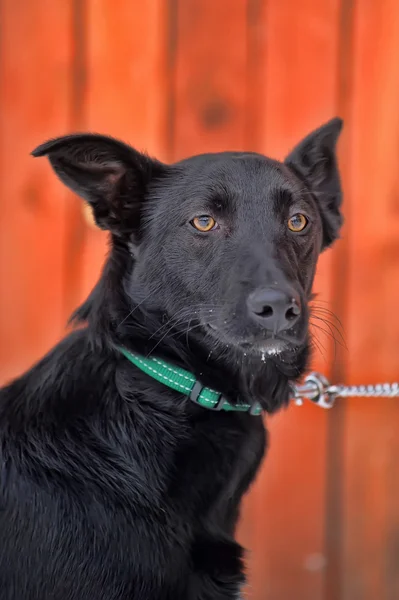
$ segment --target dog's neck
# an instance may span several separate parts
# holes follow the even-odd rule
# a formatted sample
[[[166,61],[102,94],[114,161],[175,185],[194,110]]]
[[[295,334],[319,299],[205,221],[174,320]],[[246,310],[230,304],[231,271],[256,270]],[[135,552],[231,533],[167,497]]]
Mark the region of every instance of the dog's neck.
[[[261,354],[242,353],[232,350],[227,353],[220,349],[212,351],[201,342],[200,335],[187,337],[183,334],[166,336],[162,339],[152,336],[160,324],[154,320],[149,329],[148,317],[143,310],[138,309],[118,328],[109,313],[103,308],[97,312],[90,303],[85,303],[78,313],[78,320],[85,320],[95,351],[106,348],[115,349],[121,345],[143,356],[156,356],[186,369],[205,385],[219,391],[233,402],[242,398],[249,402],[258,401],[266,411],[271,412],[287,404],[291,396],[291,382],[301,376],[306,368],[308,357],[308,345],[303,346],[293,357],[273,356],[262,360]]]
[[[72,317],[75,322],[87,324],[89,334],[94,348],[98,350],[106,348],[114,349],[121,345],[144,356],[156,356],[187,369],[205,385],[219,391],[233,402],[242,397],[249,402],[259,401],[264,409],[271,412],[283,405],[287,404],[290,398],[292,381],[298,379],[305,371],[309,356],[309,344],[305,344],[294,353],[262,357],[261,353],[244,352],[239,349],[210,346],[199,328],[194,330],[188,335],[171,330],[165,335],[161,311],[147,310],[145,302],[139,303],[133,308],[120,284],[122,274],[117,270],[118,262],[110,261],[106,266],[102,277],[87,300]]]

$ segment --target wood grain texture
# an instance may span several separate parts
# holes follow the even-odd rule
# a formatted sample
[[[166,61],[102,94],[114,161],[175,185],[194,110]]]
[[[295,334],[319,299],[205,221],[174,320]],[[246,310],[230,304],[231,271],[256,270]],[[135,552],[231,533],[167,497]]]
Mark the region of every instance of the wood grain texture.
[[[247,1],[235,2],[228,0],[177,0],[176,55],[174,87],[174,123],[173,158],[181,158],[192,154],[225,150],[237,150],[245,148],[247,92],[246,87],[247,69]]]
[[[397,108],[399,100],[399,6],[393,0],[361,2],[355,2],[353,74],[351,125],[351,166],[347,189],[350,198],[347,233],[349,248],[349,269],[346,325],[348,332],[347,376],[350,382],[376,382],[382,380],[392,381],[398,378],[399,317],[397,312],[398,238],[399,229],[398,210],[399,184],[397,162],[399,131],[399,116]],[[359,400],[348,401],[345,406],[345,425],[343,445],[342,533],[343,599],[354,600],[392,600],[399,597],[399,487],[396,472],[399,459],[399,405],[397,400]]]
[[[48,0],[1,0],[0,71],[0,203],[1,207],[0,228],[0,378],[2,383],[26,368],[52,345],[60,336],[64,327],[64,275],[66,191],[62,189],[45,160],[33,160],[29,152],[45,139],[69,130],[69,103],[71,88],[71,3],[66,0],[60,4]]]

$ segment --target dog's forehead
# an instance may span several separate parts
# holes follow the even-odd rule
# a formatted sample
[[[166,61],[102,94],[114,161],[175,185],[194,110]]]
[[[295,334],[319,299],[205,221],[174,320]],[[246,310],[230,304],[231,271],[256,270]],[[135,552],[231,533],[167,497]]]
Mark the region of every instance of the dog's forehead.
[[[230,177],[234,173],[236,179],[240,177],[250,179],[262,177],[282,171],[282,164],[274,160],[260,154],[247,152],[220,152],[222,153],[204,154],[190,157],[179,163],[181,167],[193,176],[204,177],[209,177],[214,179]]]
[[[256,153],[230,152],[213,154],[205,154],[192,157],[179,163],[185,186],[195,192],[200,190],[208,196],[213,194],[218,198],[224,198],[228,200],[237,200],[244,197],[253,199],[264,198],[282,189],[295,191],[298,183],[292,172],[282,163]]]

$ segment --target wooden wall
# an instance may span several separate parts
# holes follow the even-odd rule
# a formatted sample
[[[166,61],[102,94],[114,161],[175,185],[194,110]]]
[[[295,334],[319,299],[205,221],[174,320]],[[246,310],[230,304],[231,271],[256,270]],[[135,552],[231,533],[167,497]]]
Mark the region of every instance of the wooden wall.
[[[194,153],[227,149],[250,149],[281,158],[302,135],[338,113],[346,123],[339,149],[344,182],[346,224],[342,241],[322,258],[315,288],[325,305],[336,313],[343,323],[346,348],[320,336],[324,348],[315,358],[315,366],[336,380],[354,383],[397,379],[399,372],[399,5],[392,0],[0,0],[0,378],[4,382],[25,368],[62,336],[68,314],[93,286],[104,258],[107,239],[86,221],[80,201],[60,185],[46,162],[31,159],[28,152],[47,137],[84,129],[112,134],[169,161]],[[313,406],[294,407],[270,420],[271,450],[252,493],[247,497],[239,535],[249,548],[250,596],[255,600],[397,600],[399,596],[399,400],[342,400],[329,414]]]

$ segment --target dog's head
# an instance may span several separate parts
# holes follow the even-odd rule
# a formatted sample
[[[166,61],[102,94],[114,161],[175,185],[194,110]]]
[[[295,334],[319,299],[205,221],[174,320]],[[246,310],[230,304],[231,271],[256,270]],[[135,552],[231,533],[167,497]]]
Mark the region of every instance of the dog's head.
[[[172,165],[165,165],[112,138],[88,134],[66,136],[47,142],[33,151],[35,156],[47,155],[59,178],[89,203],[98,226],[112,233],[113,249],[107,271],[108,286],[120,300],[112,315],[114,333],[124,335],[136,324],[135,336],[142,339],[146,352],[180,346],[181,353],[188,357],[191,343],[198,356],[248,366],[253,376],[256,363],[272,361],[276,368],[290,376],[298,376],[306,363],[311,290],[319,253],[337,238],[341,224],[341,189],[335,154],[336,142],[342,126],[341,120],[333,119],[304,139],[282,163],[254,153],[232,152],[195,156]],[[82,312],[89,318],[94,298]]]

